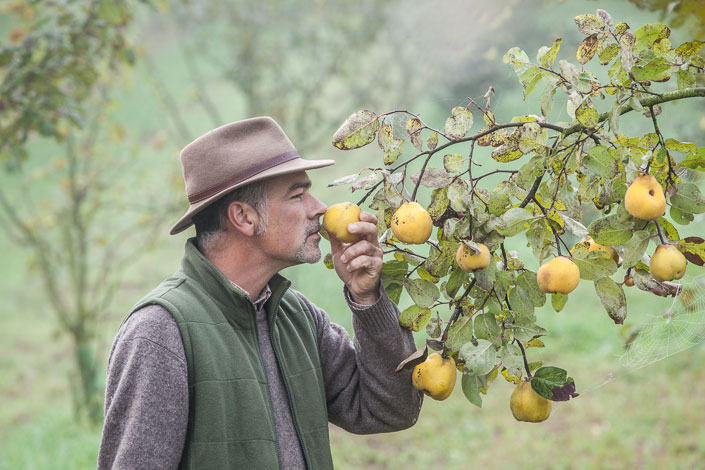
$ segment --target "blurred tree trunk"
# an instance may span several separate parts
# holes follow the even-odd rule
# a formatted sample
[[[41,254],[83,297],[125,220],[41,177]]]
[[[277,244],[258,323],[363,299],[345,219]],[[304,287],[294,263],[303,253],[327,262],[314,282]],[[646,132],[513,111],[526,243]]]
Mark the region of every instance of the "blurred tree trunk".
[[[141,188],[123,187],[137,156],[132,150],[126,150],[124,128],[110,120],[107,111],[111,103],[103,91],[89,118],[90,127],[83,131],[69,131],[64,140],[62,156],[50,162],[32,175],[14,191],[5,186],[0,188],[0,224],[13,242],[26,248],[31,255],[30,269],[38,274],[43,286],[42,292],[57,319],[59,331],[69,339],[74,368],[69,377],[76,417],[95,425],[101,422],[103,394],[102,382],[104,367],[98,360],[97,328],[101,320],[105,318],[115,293],[120,287],[126,270],[135,263],[164,229],[167,219],[175,215],[176,207],[154,194],[147,194]]]

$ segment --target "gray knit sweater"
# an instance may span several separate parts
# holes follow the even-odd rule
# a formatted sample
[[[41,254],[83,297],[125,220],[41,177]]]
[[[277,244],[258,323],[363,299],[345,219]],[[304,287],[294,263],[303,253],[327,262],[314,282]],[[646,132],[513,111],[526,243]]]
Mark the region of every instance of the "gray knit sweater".
[[[188,421],[188,382],[186,360],[178,326],[167,310],[159,306],[147,306],[134,313],[120,329],[113,343],[108,364],[105,404],[105,420],[98,458],[98,469],[177,469],[182,454]],[[398,309],[382,290],[380,300],[370,307],[354,303],[345,289],[345,298],[353,314],[354,342],[345,329],[331,322],[327,314],[297,292],[313,313],[326,392],[329,421],[351,432],[361,434],[402,430],[416,423],[423,396],[412,387],[409,372],[394,373],[395,366],[415,350],[413,335],[398,326]],[[260,349],[264,362],[272,400],[276,435],[278,440],[282,468],[291,469],[305,468],[302,452],[293,424],[286,393],[271,345],[263,302],[257,302]]]

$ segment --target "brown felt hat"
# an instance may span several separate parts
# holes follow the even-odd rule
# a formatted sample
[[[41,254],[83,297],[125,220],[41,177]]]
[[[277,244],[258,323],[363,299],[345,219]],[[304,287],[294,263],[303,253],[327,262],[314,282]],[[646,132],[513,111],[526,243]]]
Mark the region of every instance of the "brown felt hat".
[[[271,117],[258,117],[227,124],[206,133],[187,145],[181,152],[181,159],[186,191],[190,207],[184,215],[170,230],[170,234],[174,235],[186,229],[193,223],[192,217],[223,196],[237,188],[256,181],[280,175],[332,165],[334,160],[307,160],[300,158],[292,143],[278,124]]]

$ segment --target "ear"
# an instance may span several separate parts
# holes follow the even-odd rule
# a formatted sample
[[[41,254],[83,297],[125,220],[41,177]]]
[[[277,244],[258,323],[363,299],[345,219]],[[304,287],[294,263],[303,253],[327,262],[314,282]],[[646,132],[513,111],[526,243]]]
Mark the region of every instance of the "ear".
[[[254,236],[260,221],[257,213],[253,207],[248,204],[238,201],[233,201],[228,207],[228,219],[232,227],[239,232],[246,236]]]

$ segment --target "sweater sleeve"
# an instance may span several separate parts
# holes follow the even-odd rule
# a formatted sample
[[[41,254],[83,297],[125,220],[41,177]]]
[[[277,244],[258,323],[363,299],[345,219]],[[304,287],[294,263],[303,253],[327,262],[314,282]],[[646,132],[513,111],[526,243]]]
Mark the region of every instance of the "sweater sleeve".
[[[327,313],[312,304],[299,293],[313,313],[317,329],[320,357],[326,393],[329,421],[352,433],[363,434],[397,431],[410,427],[417,421],[423,395],[411,385],[411,371],[395,372],[396,366],[416,350],[413,335],[399,326],[398,321],[399,310],[380,286],[380,298],[374,305],[368,306],[359,305],[352,301],[348,291],[344,290],[345,298],[353,314],[354,341],[350,339],[347,331],[341,326],[331,322]]]
[[[135,312],[121,328],[113,343],[107,371],[105,404],[105,418],[98,458],[98,469],[177,469],[182,454],[188,421],[188,380],[186,360],[178,327],[168,311],[159,306],[147,306]]]

